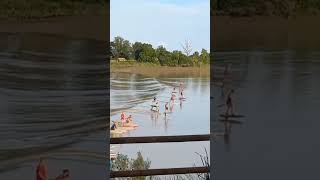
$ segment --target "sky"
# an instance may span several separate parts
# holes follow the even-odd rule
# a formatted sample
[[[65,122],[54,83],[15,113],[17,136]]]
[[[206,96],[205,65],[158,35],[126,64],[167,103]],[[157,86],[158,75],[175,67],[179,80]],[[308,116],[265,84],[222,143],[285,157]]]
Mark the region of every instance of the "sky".
[[[168,51],[179,50],[183,51],[181,45],[187,40],[191,42],[193,51],[201,51],[202,48],[210,50],[210,0],[111,0],[110,8],[111,40],[118,36],[128,40],[132,43],[137,41],[152,44],[154,48],[160,45],[164,45]]]

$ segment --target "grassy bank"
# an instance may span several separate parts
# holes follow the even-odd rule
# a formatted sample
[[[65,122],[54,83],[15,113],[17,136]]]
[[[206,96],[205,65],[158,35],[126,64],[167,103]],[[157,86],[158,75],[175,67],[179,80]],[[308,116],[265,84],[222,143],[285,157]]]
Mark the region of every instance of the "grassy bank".
[[[103,0],[40,0],[42,1],[36,0],[2,0],[0,3],[0,18],[25,19],[38,19],[51,17],[66,16],[72,16],[88,14],[93,15],[99,15],[107,13],[106,5],[107,1]]]
[[[126,73],[135,73],[147,76],[154,77],[188,77],[192,76],[203,77],[209,77],[210,75],[210,65],[203,65],[199,67],[197,66],[187,67],[183,67],[175,66],[177,67],[161,66],[156,64],[129,62],[114,62],[109,65],[111,66],[110,67],[111,73],[119,72]]]

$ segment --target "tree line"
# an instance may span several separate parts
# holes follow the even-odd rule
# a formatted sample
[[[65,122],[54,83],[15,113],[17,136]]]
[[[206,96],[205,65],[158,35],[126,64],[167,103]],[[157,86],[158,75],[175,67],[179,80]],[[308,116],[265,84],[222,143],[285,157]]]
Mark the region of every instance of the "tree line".
[[[303,14],[319,14],[320,10],[320,0],[214,0],[211,4],[211,14],[220,15],[242,16],[259,15],[270,15],[285,16],[287,17],[292,15]]]
[[[110,49],[111,59],[124,58],[128,60],[134,60],[141,63],[149,63],[158,64],[162,66],[195,66],[205,64],[209,64],[210,60],[210,53],[206,49],[202,49],[200,53],[196,51],[191,55],[191,48],[189,43],[186,43],[184,47],[182,44],[183,51],[175,50],[171,52],[167,50],[164,46],[158,46],[157,48],[153,48],[151,44],[139,42],[130,43],[129,41],[121,37],[117,36],[114,40],[110,42]]]

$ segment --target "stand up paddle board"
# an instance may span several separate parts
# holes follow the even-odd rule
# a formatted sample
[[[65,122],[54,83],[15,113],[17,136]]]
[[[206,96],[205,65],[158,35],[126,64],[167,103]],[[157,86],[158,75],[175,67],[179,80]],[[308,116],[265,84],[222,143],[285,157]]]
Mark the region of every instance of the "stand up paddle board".
[[[221,121],[219,122],[228,123],[239,124],[243,124],[243,122],[238,120],[228,120],[222,119],[218,121]]]
[[[240,115],[230,115],[220,114],[220,117],[227,117],[225,118],[229,117],[238,118],[242,118],[246,116]]]
[[[126,130],[114,129],[116,130],[110,130],[110,133],[113,134],[121,134],[127,132]]]
[[[132,123],[126,123],[126,125],[125,123],[123,127],[139,127],[139,125]]]

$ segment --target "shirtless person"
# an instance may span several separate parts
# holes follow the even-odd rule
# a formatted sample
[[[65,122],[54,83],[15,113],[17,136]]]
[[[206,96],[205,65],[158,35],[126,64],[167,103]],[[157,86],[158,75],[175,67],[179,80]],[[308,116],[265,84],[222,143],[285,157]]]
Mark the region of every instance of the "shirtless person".
[[[47,167],[46,163],[45,163],[43,158],[41,157],[38,165],[36,171],[36,179],[39,180],[48,180],[48,176]]]
[[[168,101],[167,103],[166,101],[165,108],[165,117],[169,111]]]
[[[183,90],[183,83],[181,81],[179,87],[179,92],[182,92]]]
[[[132,121],[132,115],[129,115],[127,119],[126,118],[126,123],[132,123],[133,119]]]
[[[123,128],[125,121],[125,116],[124,112],[121,113],[121,118],[122,126]]]
[[[156,97],[155,96],[152,102],[151,109],[152,110],[159,111],[159,103]],[[154,110],[154,108],[155,108],[155,109]]]
[[[183,90],[180,92],[180,99],[184,99]]]
[[[233,116],[234,115],[233,110],[233,101],[232,96],[234,92],[234,91],[232,88],[231,91],[229,93],[227,97],[226,104],[227,105],[226,116],[230,115],[229,114],[229,111],[231,111],[231,116]]]
[[[174,94],[172,94],[170,99],[171,103],[174,103],[175,98]]]

